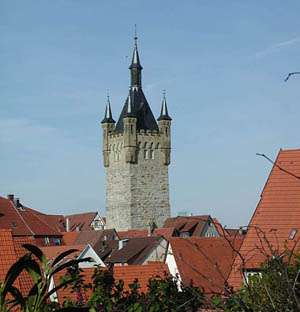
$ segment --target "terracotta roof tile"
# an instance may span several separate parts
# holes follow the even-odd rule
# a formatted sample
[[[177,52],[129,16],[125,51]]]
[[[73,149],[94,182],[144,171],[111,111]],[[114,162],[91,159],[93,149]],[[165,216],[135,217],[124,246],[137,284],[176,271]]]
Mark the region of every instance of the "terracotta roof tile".
[[[195,229],[193,231],[192,236],[201,236],[202,233],[204,229],[206,223],[210,217],[209,215],[204,215],[202,216],[192,216],[184,217],[180,216],[176,217],[168,218],[165,222],[163,227],[166,228],[170,227],[174,227],[180,231],[190,231],[195,225]]]
[[[67,257],[64,261],[68,259],[72,259],[77,256],[79,256],[79,255],[86,246],[87,245],[65,245],[61,245],[59,246],[53,246],[39,247],[46,256],[49,262],[50,262],[54,261],[56,257],[62,253],[71,249],[77,249],[78,251],[71,254]]]
[[[62,232],[61,234],[63,235],[62,240],[62,244],[67,245],[74,245],[74,243],[76,240],[80,233],[81,232],[77,232],[75,231],[73,232]]]
[[[70,219],[70,230],[72,231],[76,231],[76,228],[79,227],[81,231],[90,231],[91,229],[90,225],[97,213],[98,212],[86,212],[88,213],[75,214],[64,217]]]
[[[74,242],[74,244],[79,245],[89,244],[93,247],[94,246],[100,241],[105,240],[109,240],[116,235],[116,233],[114,229],[108,229],[108,230],[88,231],[83,231],[78,233],[80,233]]]
[[[23,256],[28,253],[30,252],[21,245],[26,244],[36,245],[35,241],[33,237],[13,237],[14,246],[17,259]],[[23,295],[23,296],[27,296],[29,292],[34,285],[34,283],[32,279],[29,274],[25,271],[22,271],[19,278],[20,284],[20,290]]]
[[[147,237],[148,235],[148,230],[130,230],[126,231],[119,231],[117,232],[121,240],[122,239],[130,238],[143,237]]]
[[[258,231],[263,231],[271,245],[280,252],[283,250],[285,240],[287,243],[287,247],[291,247],[297,240],[300,236],[300,181],[295,177],[285,172],[274,165],[268,178],[262,193],[260,201],[255,211],[249,224],[248,230],[240,251],[246,258],[246,269],[259,268],[259,263],[266,260],[259,250],[261,246],[261,242],[258,237]],[[300,150],[281,150],[278,155],[275,163],[285,170],[296,176],[300,177]],[[229,280],[230,284],[235,287],[239,287],[242,282],[242,275],[240,270],[241,266],[241,260],[237,257]],[[288,239],[293,229],[296,229],[297,231],[293,239]]]
[[[176,230],[175,227],[170,227],[166,228],[158,228],[154,229],[154,230],[152,234],[152,236],[160,235],[166,238],[167,239],[168,239],[174,235],[174,231]]]
[[[116,282],[120,280],[124,280],[124,291],[129,291],[130,289],[128,285],[133,283],[137,277],[139,283],[141,287],[138,291],[146,293],[148,289],[147,286],[149,279],[159,276],[163,278],[165,275],[165,271],[168,275],[169,271],[167,265],[162,263],[152,262],[151,264],[145,265],[119,266],[114,267],[113,271]],[[71,290],[67,288],[67,289],[58,291],[58,297],[61,304],[64,296],[72,298],[75,302],[77,298],[77,293],[71,293]],[[94,273],[94,269],[90,268],[84,268],[82,273],[84,281],[87,283],[90,283],[92,279]],[[59,283],[59,278],[64,276],[66,273],[66,271],[62,271],[54,276],[56,287]],[[87,290],[84,294],[87,300],[91,294],[91,290]]]
[[[13,235],[24,236],[38,235],[45,236],[60,236],[59,232],[56,231],[51,228],[38,217],[34,214],[30,208],[22,205],[23,209],[17,208],[14,203],[7,199],[0,197],[0,212],[1,210],[0,219],[0,228],[5,229],[12,229]]]
[[[228,277],[235,255],[235,254],[229,244],[224,237],[216,238],[210,238],[191,237],[187,238],[170,238],[171,249],[172,249],[182,282],[187,285],[192,281],[194,285],[203,287],[208,294],[211,290],[215,291],[219,291],[223,288],[224,284]],[[228,238],[237,249],[241,246],[242,238]],[[216,267],[217,264],[218,270]]]

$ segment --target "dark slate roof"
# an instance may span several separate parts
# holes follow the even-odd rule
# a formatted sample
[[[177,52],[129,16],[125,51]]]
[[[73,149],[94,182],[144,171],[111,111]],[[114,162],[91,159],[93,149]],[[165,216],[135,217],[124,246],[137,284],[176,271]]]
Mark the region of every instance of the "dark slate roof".
[[[134,265],[139,264],[142,259],[152,250],[152,248],[158,245],[162,238],[162,236],[157,236],[153,237],[142,237],[130,238],[127,243],[123,248],[119,250],[115,250],[111,255],[111,256],[106,259],[105,263],[123,263],[121,262],[127,263],[130,265]]]
[[[172,120],[172,118],[168,115],[168,111],[166,101],[165,95],[164,93],[162,104],[161,113],[158,119],[158,121],[163,120]]]
[[[150,107],[143,92],[141,88],[139,88],[130,91],[131,104],[132,108],[132,113],[136,116],[137,120],[137,130],[143,129],[146,130],[159,130],[157,123],[154,117]],[[128,98],[127,98],[122,110],[121,114],[115,128],[116,132],[123,132],[123,118],[126,117],[127,113],[128,102]]]
[[[104,118],[101,123],[115,123],[115,121],[112,117],[112,115],[110,103],[109,97],[108,95],[107,100],[106,109]]]

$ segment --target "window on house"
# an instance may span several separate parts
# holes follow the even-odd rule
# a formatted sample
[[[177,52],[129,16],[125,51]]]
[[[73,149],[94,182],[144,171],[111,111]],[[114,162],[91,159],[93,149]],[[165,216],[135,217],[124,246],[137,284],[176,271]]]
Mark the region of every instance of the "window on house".
[[[81,227],[80,226],[76,226],[76,231],[81,231]]]
[[[57,245],[61,245],[61,242],[59,237],[54,237],[54,245],[59,246]]]
[[[150,150],[150,159],[154,159],[154,151],[152,150]]]
[[[45,245],[50,245],[50,241],[49,237],[45,237]]]
[[[16,222],[12,222],[13,227],[16,228],[17,227]]]

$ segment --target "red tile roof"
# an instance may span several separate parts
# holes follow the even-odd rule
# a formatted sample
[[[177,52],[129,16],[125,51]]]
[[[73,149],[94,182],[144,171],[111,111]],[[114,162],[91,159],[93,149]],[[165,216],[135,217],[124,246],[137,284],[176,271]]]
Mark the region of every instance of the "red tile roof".
[[[224,237],[216,238],[210,238],[191,237],[187,238],[170,238],[170,243],[172,249],[182,282],[187,285],[192,281],[194,286],[203,286],[208,294],[212,291],[221,291],[228,277],[235,255],[226,239]],[[238,249],[242,243],[242,238],[228,238],[233,245]]]
[[[92,246],[93,246],[99,242],[100,241],[113,239],[113,238],[116,234],[115,230],[113,229],[108,229],[108,230],[88,231],[83,231],[78,233],[80,233],[76,239],[74,243],[78,245],[89,244]]]
[[[223,227],[216,218],[213,218],[213,221],[220,236],[228,236],[229,234],[226,229],[223,228]]]
[[[66,231],[65,224],[65,217],[62,215],[48,215],[32,209],[31,208],[27,208],[29,211],[36,215],[39,219],[45,223],[54,230],[60,232],[62,232]]]
[[[174,227],[181,232],[190,231],[194,226],[195,228],[193,231],[192,236],[201,236],[202,233],[206,224],[210,217],[209,215],[205,215],[201,216],[192,216],[184,217],[180,216],[176,217],[168,218],[165,222],[163,227],[166,228],[170,227]]]
[[[300,149],[297,150],[281,150],[278,155],[276,162],[283,170],[274,165],[262,192],[260,201],[249,224],[248,230],[240,251],[246,259],[245,269],[259,268],[259,263],[265,260],[265,258],[260,251],[262,245],[268,251],[265,243],[262,244],[263,238],[263,232],[267,239],[274,249],[278,249],[279,254],[284,248],[284,243],[287,242],[288,249],[293,246],[300,236],[300,182],[298,177],[300,176]],[[239,287],[242,282],[241,265],[241,259],[237,257],[229,281],[232,286]],[[295,235],[291,240],[289,237],[293,229],[297,230]]]
[[[12,231],[8,229],[0,229],[0,280],[2,280],[3,281],[9,269],[17,260],[16,254],[13,241],[12,235]],[[19,285],[15,285],[18,286],[19,289]]]
[[[59,245],[61,246],[53,246],[39,247],[46,256],[49,262],[50,262],[54,261],[56,257],[62,253],[71,249],[77,249],[78,251],[71,254],[67,257],[64,261],[68,259],[72,259],[77,256],[78,257],[79,255],[86,246],[87,245],[67,245],[69,246],[63,245]]]
[[[148,230],[130,230],[126,231],[119,231],[117,232],[121,240],[122,239],[130,238],[143,237],[147,237],[148,235]]]
[[[14,246],[17,259],[23,256],[28,253],[30,252],[21,245],[26,244],[36,245],[34,238],[32,236],[30,237],[13,237]],[[29,292],[34,285],[34,283],[27,271],[23,270],[19,277],[20,285],[20,290],[23,295],[23,296],[27,296]]]
[[[34,214],[30,208],[22,205],[23,209],[17,208],[15,204],[11,201],[0,196],[0,228],[5,229],[12,229],[13,235],[24,236],[38,235],[43,236],[60,236],[61,234],[51,228]]]
[[[81,231],[90,231],[91,229],[90,225],[93,220],[97,214],[97,212],[86,212],[88,213],[75,214],[64,217],[70,219],[70,230],[72,231],[76,231],[76,228],[79,227]]]
[[[169,227],[167,228],[158,228],[154,229],[154,230],[152,234],[152,236],[155,236],[160,235],[167,239],[168,239],[173,236],[175,229],[175,227]]]
[[[26,235],[31,236],[32,234],[18,213],[16,209],[13,205],[10,200],[6,199],[7,198],[0,197],[0,229],[11,229],[14,236],[15,235]]]
[[[79,235],[81,233],[79,232],[73,231],[75,232],[62,232],[63,237],[62,238],[62,244],[67,245],[74,245],[74,243]]]
[[[115,266],[113,270],[116,283],[120,280],[124,280],[124,291],[129,291],[130,289],[128,285],[133,283],[137,277],[139,283],[141,287],[138,291],[146,293],[148,289],[147,286],[149,279],[159,276],[163,278],[165,275],[165,271],[168,275],[169,271],[167,265],[162,263],[156,262],[151,262],[151,264],[145,265],[119,266]],[[67,289],[58,291],[58,297],[61,304],[62,302],[62,297],[69,297],[76,302],[77,297],[77,293],[71,293],[71,291],[68,287]],[[92,279],[94,273],[94,269],[90,268],[84,268],[82,273],[85,283],[90,283]],[[66,273],[66,271],[62,271],[54,276],[55,284],[56,286],[59,285],[59,278],[64,276]],[[83,295],[86,299],[91,295],[91,290],[87,290]]]

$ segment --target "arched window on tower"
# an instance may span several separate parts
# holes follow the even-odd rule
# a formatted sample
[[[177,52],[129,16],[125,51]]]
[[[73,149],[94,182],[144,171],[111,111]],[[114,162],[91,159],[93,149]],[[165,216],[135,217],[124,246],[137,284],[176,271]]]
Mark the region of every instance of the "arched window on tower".
[[[153,141],[150,145],[149,157],[150,159],[154,159],[154,158],[153,143]]]

